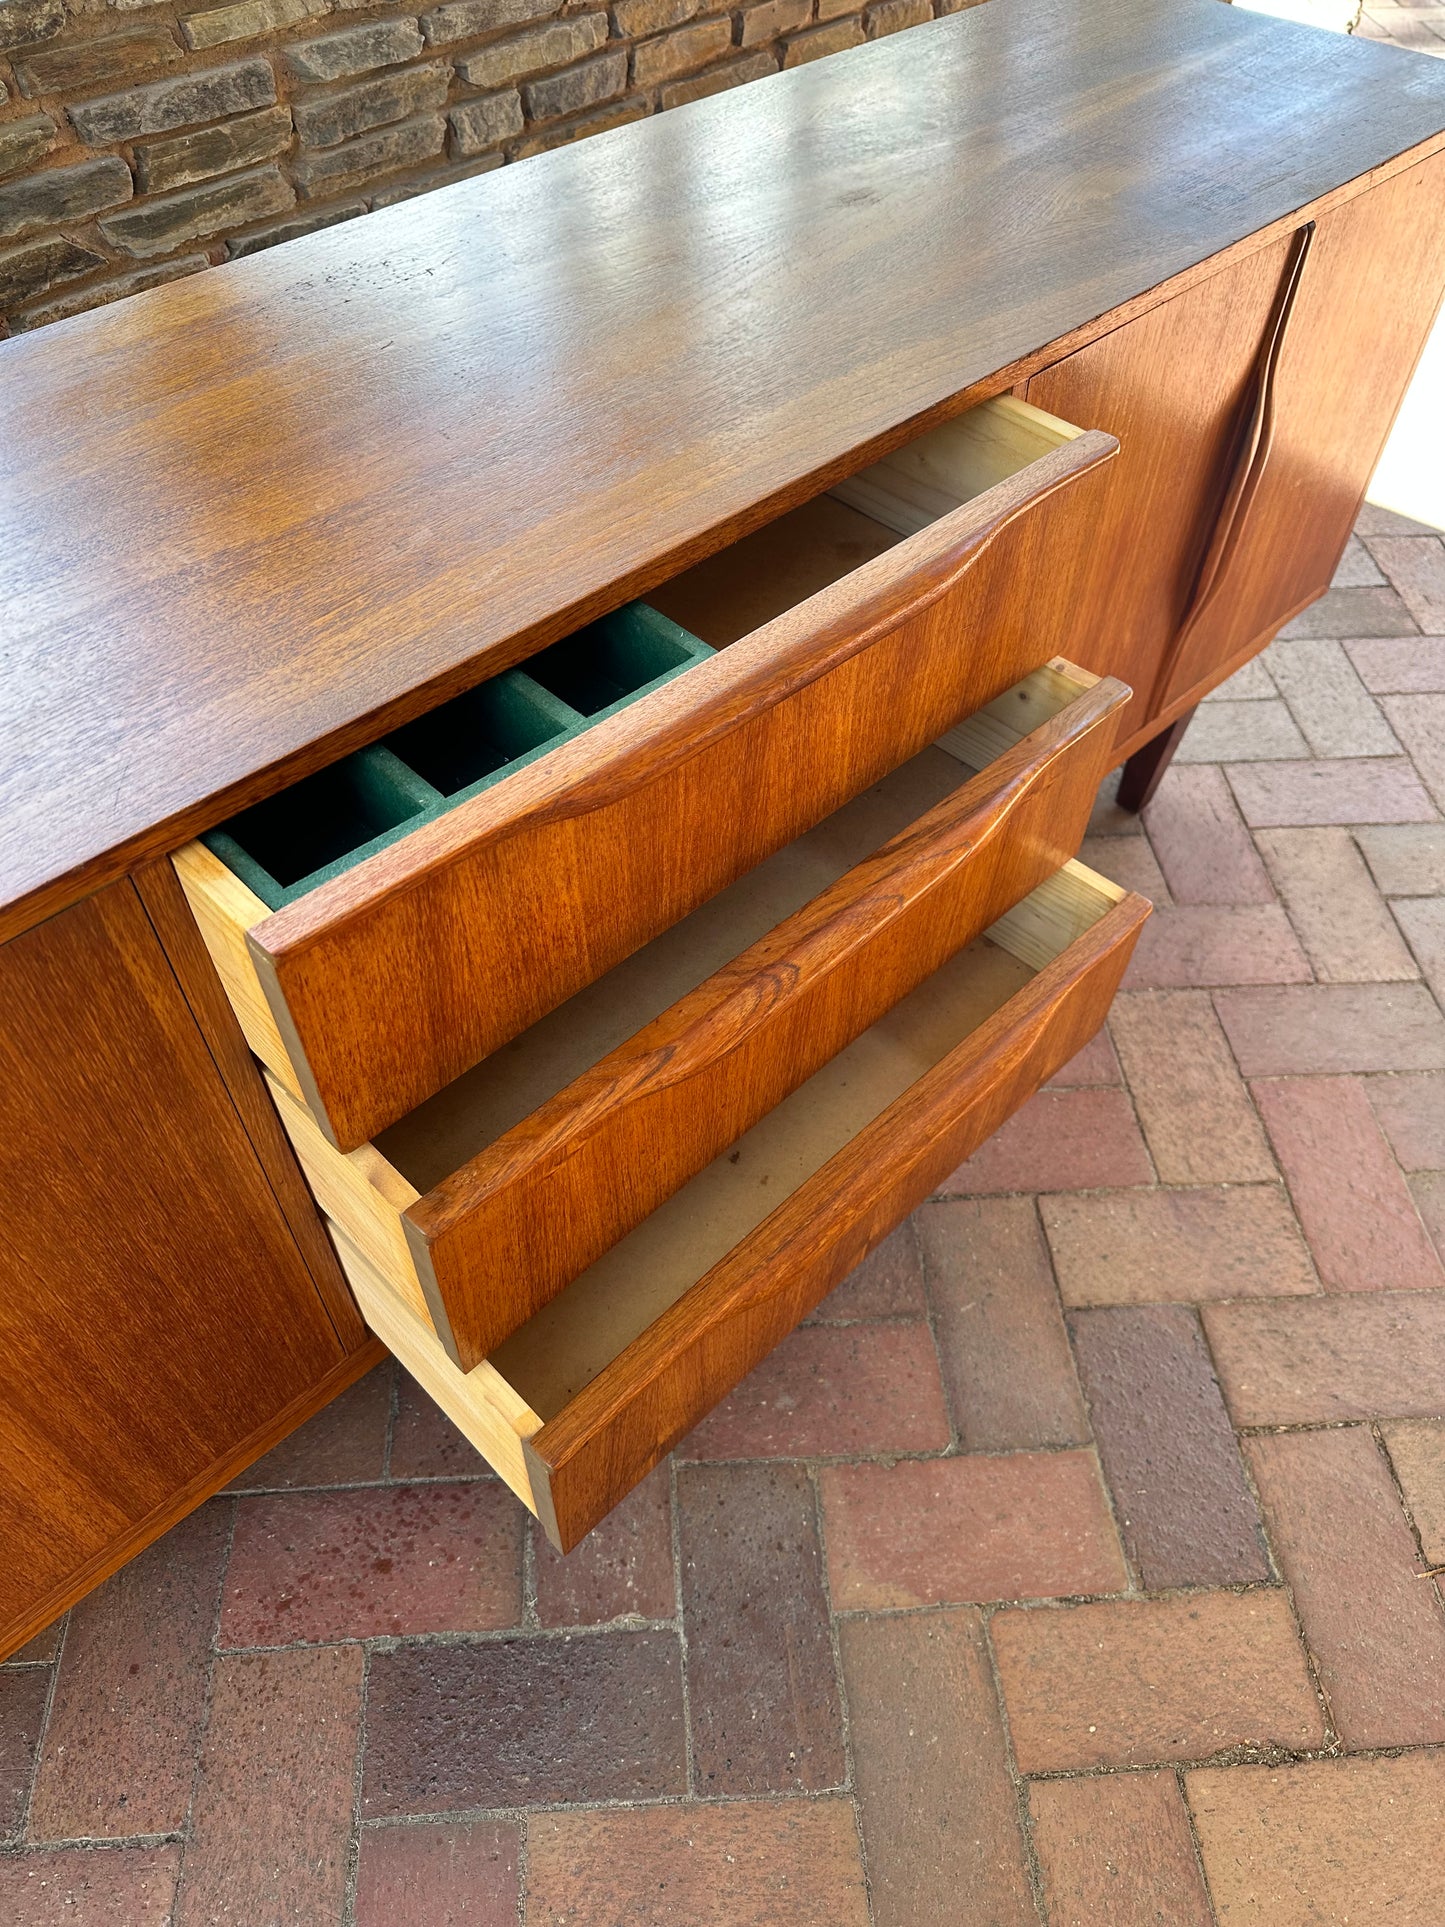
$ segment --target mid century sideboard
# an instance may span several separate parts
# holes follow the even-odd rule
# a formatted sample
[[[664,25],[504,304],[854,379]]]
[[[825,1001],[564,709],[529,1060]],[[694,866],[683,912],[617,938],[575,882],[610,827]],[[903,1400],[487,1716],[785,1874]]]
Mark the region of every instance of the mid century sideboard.
[[[1102,1020],[1149,905],[1072,861],[1103,773],[1138,807],[1196,704],[1327,586],[1445,285],[1445,66],[1199,0],[995,1],[1,345],[0,1145],[7,1203],[0,1351],[0,1651],[9,1650],[392,1349],[568,1549],[894,1225],[1084,1043]]]

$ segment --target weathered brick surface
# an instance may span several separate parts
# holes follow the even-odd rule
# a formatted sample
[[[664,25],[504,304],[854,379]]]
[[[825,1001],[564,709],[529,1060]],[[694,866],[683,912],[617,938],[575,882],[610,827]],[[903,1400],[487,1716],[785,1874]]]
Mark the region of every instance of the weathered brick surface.
[[[1156,1771],[1036,1782],[1029,1787],[1033,1841],[1050,1921],[1083,1927],[1214,1927],[1214,1918],[1197,1863],[1188,1813],[1173,1773]]]
[[[1445,1417],[1445,1293],[1412,1291],[1404,1293],[1352,1293],[1310,1298],[1208,1305],[1203,1310],[1204,1325],[1233,1420],[1240,1426],[1319,1424],[1378,1417]]]
[[[1172,1186],[1269,1181],[1277,1175],[1263,1132],[1207,994],[1194,989],[1169,992],[1139,991],[1119,995],[1109,1021],[1159,1178]]]
[[[972,1611],[845,1620],[839,1632],[856,1758],[859,1803],[872,1892],[874,1927],[912,1927],[959,1918],[960,1897],[965,1895],[968,1915],[993,1927],[1032,1927],[1035,1921],[1015,1800],[1008,1780],[1006,1746],[980,1618]]]
[[[208,265],[208,256],[192,253],[125,274],[116,275],[99,282],[87,282],[82,286],[27,307],[10,318],[11,330],[19,332],[160,286],[189,275]]]
[[[236,0],[236,3],[191,14],[181,20],[181,30],[188,48],[205,49],[280,31],[328,10],[328,0]]]
[[[497,146],[505,139],[521,131],[524,117],[519,95],[513,88],[455,106],[450,116],[454,152],[461,155],[476,154]]]
[[[363,24],[291,45],[285,50],[285,65],[298,79],[308,82],[329,82],[410,60],[422,51],[424,41],[415,19],[405,18]]]
[[[476,1927],[517,1927],[521,1865],[521,1831],[513,1822],[466,1821],[370,1828],[361,1837],[353,1927]]]
[[[108,33],[99,38],[69,43],[63,40],[27,55],[16,66],[16,76],[23,94],[29,96],[89,92],[105,83],[133,75],[139,76],[179,62],[183,52],[172,29],[159,23],[137,23]]]
[[[548,22],[492,42],[456,61],[456,72],[467,85],[481,89],[494,89],[521,78],[574,62],[598,48],[608,37],[607,15],[599,12]]]
[[[61,31],[66,21],[65,0],[7,0],[0,8],[0,53],[7,53],[18,47],[25,47],[51,39]]]
[[[1318,1288],[1314,1269],[1285,1192],[1279,1185],[1230,1185],[1050,1197],[1039,1201],[1064,1303],[1071,1306],[1208,1300],[1310,1293]]]
[[[627,56],[620,52],[602,54],[570,68],[529,83],[523,91],[527,109],[532,118],[542,121],[574,113],[609,99],[623,91],[627,80]]]
[[[1270,829],[1259,834],[1259,846],[1318,980],[1330,982],[1386,981],[1412,978],[1420,973],[1385,904],[1381,900],[1356,843],[1344,829],[1332,828]]]
[[[437,115],[423,115],[320,151],[308,152],[292,169],[297,191],[305,199],[321,197],[343,187],[349,187],[380,174],[411,166],[441,153],[446,140],[446,121]]]
[[[732,45],[732,22],[727,17],[701,21],[639,44],[632,54],[632,77],[635,85],[645,87],[694,71],[728,52]]]
[[[96,250],[83,247],[57,234],[14,249],[0,251],[0,308],[38,297],[51,287],[77,278],[104,264],[106,258]]]
[[[1445,1171],[1445,1072],[1427,1072],[1365,1079],[1365,1088],[1372,1107],[1402,1168],[1407,1171]]]

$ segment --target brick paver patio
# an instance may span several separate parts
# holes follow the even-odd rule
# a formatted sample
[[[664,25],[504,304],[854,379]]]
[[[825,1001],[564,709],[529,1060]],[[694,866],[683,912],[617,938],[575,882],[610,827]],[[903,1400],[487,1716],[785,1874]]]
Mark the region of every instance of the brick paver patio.
[[[505,1490],[403,1375],[379,1369],[0,1672],[0,1920],[12,1927],[308,1923],[362,1927],[976,1927],[1351,1923],[1435,1927],[1445,1918],[1445,1613],[1432,1568],[1445,1558],[1445,538],[1368,508],[1330,594],[1205,707],[1142,825],[1101,797],[1084,857],[1158,904],[1104,1036],[943,1188],[569,1561],[551,1555]]]

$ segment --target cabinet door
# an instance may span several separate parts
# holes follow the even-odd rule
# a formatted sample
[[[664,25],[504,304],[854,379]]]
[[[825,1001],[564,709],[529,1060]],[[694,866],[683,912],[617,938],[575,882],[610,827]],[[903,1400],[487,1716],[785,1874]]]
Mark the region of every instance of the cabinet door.
[[[0,1654],[199,1500],[268,1429],[287,1430],[288,1407],[315,1405],[317,1386],[343,1365],[343,1349],[132,884],[119,883],[0,948],[0,1162],[7,1220],[0,1248]]]
[[[1445,287],[1445,158],[1442,153],[1359,195],[1322,216],[1299,265],[1298,286],[1281,322],[1275,354],[1266,357],[1256,379],[1262,431],[1244,482],[1234,526],[1221,544],[1215,577],[1184,627],[1160,688],[1161,705],[1175,705],[1217,679],[1218,670],[1267,641],[1291,615],[1327,589]]]
[[[1115,675],[1132,687],[1134,698],[1121,712],[1115,740],[1122,744],[1148,722],[1156,673],[1181,625],[1228,484],[1251,393],[1251,383],[1289,257],[1288,239],[1267,246],[1041,372],[1027,384],[1028,401],[1077,423],[1103,429],[1119,438],[1120,453],[1076,500],[1060,500],[1055,515],[1060,565],[1052,580],[1031,589],[1062,604],[1064,622],[1047,628],[1062,655],[1098,673]]]

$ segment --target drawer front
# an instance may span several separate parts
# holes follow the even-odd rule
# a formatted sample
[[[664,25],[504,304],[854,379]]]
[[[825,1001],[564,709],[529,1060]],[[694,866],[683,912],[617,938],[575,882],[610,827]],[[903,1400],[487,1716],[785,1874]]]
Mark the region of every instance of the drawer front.
[[[1107,1011],[1148,908],[1137,898],[1125,899],[790,1197],[783,1206],[598,1374],[564,1409],[523,1443],[536,1510],[554,1544],[569,1550],[891,1231],[1096,1032]]]
[[[1126,687],[1058,667],[999,698],[999,709],[1052,678],[1074,699],[992,761],[975,750],[967,760],[988,765],[924,815],[406,1209],[403,1223],[414,1266],[439,1334],[457,1363],[468,1370],[775,1105],[1063,863],[1077,848],[1108,761],[1114,712],[1129,698]],[[984,744],[1009,725],[985,712],[963,728]]]
[[[176,863],[254,1047],[286,1086],[306,1099],[331,1142],[350,1149],[401,1117],[556,1005],[1010,685],[1055,649],[1029,616],[1028,584],[1050,570],[1049,498],[1109,458],[1112,438],[1080,433],[594,729],[272,915],[238,902],[231,873],[194,845]]]
[[[877,1244],[1088,1040],[1102,1021],[1150,906],[1071,862],[991,927],[987,938],[914,991],[912,1029],[890,1016],[904,1071],[880,1108],[870,1109],[856,1090],[877,1073],[859,1053],[882,1025],[852,1046],[855,1071],[838,1074],[847,1053],[789,1100],[817,1151],[819,1103],[838,1104],[841,1147],[819,1158],[773,1133],[778,1172],[799,1167],[774,1210],[761,1216],[749,1146],[788,1109],[775,1112],[472,1372],[459,1371],[427,1322],[342,1231],[336,1243],[367,1321],[539,1517],[556,1545],[568,1551]],[[742,1162],[730,1206],[707,1181]],[[983,980],[959,996],[960,973],[975,967]],[[862,1103],[868,1120],[849,1136],[851,1107]],[[678,1245],[697,1243],[679,1266]]]

